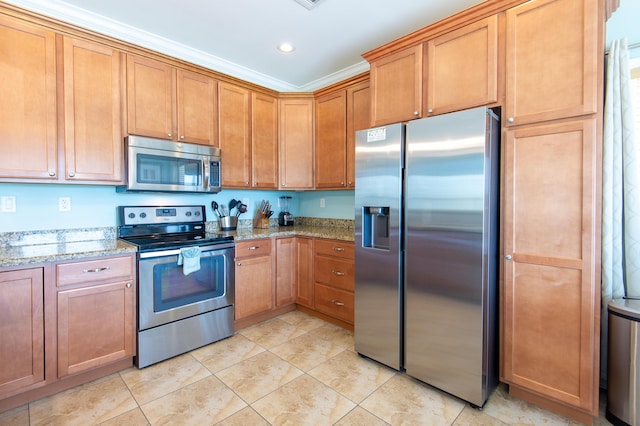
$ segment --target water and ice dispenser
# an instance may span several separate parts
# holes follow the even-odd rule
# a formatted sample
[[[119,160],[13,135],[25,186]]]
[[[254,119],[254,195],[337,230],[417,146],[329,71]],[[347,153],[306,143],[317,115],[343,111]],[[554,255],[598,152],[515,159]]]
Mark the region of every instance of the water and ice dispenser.
[[[362,239],[364,247],[389,250],[389,207],[379,206],[365,206],[363,209],[362,232],[363,236]]]

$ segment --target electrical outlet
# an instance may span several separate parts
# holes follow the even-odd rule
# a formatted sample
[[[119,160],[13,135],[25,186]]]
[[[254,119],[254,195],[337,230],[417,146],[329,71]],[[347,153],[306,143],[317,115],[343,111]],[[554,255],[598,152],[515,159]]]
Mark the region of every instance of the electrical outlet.
[[[59,197],[59,210],[60,212],[64,212],[71,211],[71,202],[70,197]]]
[[[16,212],[16,200],[15,196],[2,196],[1,199],[1,204],[0,204],[2,213],[3,212]]]
[[[320,201],[320,208],[325,208],[325,198],[321,198]]]

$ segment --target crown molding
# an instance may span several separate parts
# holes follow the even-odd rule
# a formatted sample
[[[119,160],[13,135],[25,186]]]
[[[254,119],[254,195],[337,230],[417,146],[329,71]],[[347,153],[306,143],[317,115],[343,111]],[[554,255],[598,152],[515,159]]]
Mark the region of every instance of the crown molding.
[[[313,91],[352,76],[358,73],[368,70],[369,64],[364,61],[302,86],[297,86],[256,71],[202,51],[129,25],[65,3],[59,0],[3,0],[7,3],[80,27],[164,54],[249,82],[280,92],[302,92]]]

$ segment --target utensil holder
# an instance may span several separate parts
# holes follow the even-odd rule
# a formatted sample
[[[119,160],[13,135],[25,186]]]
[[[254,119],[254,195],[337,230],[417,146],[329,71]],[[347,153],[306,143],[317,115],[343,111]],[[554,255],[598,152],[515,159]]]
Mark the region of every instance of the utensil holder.
[[[232,231],[237,229],[237,225],[238,217],[236,216],[225,216],[220,218],[220,222],[221,230],[226,231]]]

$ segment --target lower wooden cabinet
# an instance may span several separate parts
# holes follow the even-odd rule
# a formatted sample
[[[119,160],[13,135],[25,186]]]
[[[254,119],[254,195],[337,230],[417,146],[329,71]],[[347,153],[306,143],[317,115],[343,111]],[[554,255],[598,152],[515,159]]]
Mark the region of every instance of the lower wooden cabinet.
[[[317,311],[350,324],[354,324],[354,244],[349,242],[323,239],[316,239],[314,250],[314,307]]]
[[[259,239],[255,240],[236,242],[235,287],[235,321],[239,320],[274,309],[274,282],[272,248],[272,239]]]
[[[132,256],[117,257],[56,264],[57,279],[58,369],[58,377],[74,374],[130,357],[135,354],[135,262]]]
[[[16,392],[45,380],[44,319],[44,284],[42,267],[4,272],[0,272],[0,300],[2,304],[0,311],[0,361],[0,399]]]
[[[295,302],[295,285],[297,276],[296,259],[296,237],[288,237],[286,238],[280,238],[276,239],[276,271],[275,294],[275,305],[280,306],[290,304]]]
[[[296,287],[296,303],[306,307],[313,308],[314,304],[314,296],[313,289],[314,283],[313,278],[314,238],[296,237],[296,262],[297,266]]]

